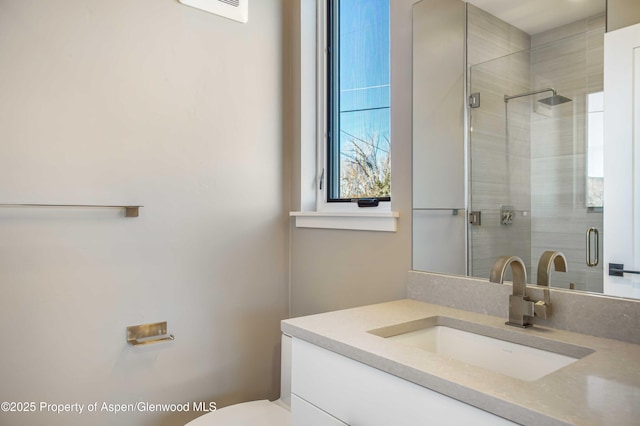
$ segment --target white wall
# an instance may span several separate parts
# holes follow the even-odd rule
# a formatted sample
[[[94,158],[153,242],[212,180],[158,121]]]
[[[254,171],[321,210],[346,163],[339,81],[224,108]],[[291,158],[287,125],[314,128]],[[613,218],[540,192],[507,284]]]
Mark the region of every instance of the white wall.
[[[120,210],[34,209],[0,209],[0,400],[63,403],[189,402],[214,401],[220,406],[240,401],[278,396],[279,320],[287,316],[288,220],[289,194],[283,190],[290,162],[283,145],[282,68],[282,9],[280,0],[251,1],[249,23],[245,25],[178,4],[177,0],[61,0],[57,1],[5,0],[0,3],[0,202],[107,204],[138,203],[144,205],[139,218],[125,218]],[[190,412],[183,415],[169,413],[72,415],[0,413],[0,424],[23,425],[168,425],[181,424],[200,413]],[[127,325],[167,320],[176,341],[134,349],[124,342]]]
[[[392,160],[392,208],[400,213],[397,233],[296,228],[292,220],[291,231],[291,258],[290,262],[291,286],[291,315],[298,316],[403,298],[405,294],[406,275],[411,266],[411,171],[412,105],[411,98],[412,6],[415,0],[392,0],[390,4],[391,48],[391,116]]]

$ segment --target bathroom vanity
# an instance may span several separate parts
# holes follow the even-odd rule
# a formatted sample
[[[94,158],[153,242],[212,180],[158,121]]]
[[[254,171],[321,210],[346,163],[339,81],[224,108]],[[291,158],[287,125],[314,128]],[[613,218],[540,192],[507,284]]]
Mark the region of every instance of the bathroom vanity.
[[[293,345],[292,384],[292,425],[372,425],[398,425],[443,424],[506,425],[514,423],[477,408],[414,383],[390,373],[303,340],[294,338]]]
[[[450,305],[473,302],[473,295],[458,294],[458,299],[435,303],[424,300],[424,294],[433,291],[432,285],[449,278],[428,274],[410,278],[409,296],[423,300],[408,299],[286,320],[282,324],[282,331],[293,336],[292,387],[292,425],[335,424],[397,425],[438,424],[623,425],[637,424],[640,414],[640,344],[554,328],[538,324],[527,330],[505,325],[506,315],[494,313],[492,306],[483,306],[483,300],[476,301],[473,309],[457,309]],[[480,285],[479,291],[487,294],[499,293],[495,305],[506,305],[510,285],[496,285],[486,282],[486,289]],[[637,323],[637,305],[631,317],[621,308],[620,329]],[[569,306],[557,295],[558,309]],[[563,323],[563,315],[557,312],[558,324]],[[607,330],[595,330],[594,334],[602,336]],[[455,288],[452,283],[442,284]]]

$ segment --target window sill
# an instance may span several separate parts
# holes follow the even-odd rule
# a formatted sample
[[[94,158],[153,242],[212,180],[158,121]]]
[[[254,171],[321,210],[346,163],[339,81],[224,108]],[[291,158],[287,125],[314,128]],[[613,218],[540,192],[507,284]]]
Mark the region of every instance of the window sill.
[[[301,228],[313,228],[372,231],[391,232],[396,232],[397,228],[398,212],[373,212],[369,213],[365,212],[322,212],[309,211],[305,212],[290,212],[290,216],[295,217],[296,227]]]

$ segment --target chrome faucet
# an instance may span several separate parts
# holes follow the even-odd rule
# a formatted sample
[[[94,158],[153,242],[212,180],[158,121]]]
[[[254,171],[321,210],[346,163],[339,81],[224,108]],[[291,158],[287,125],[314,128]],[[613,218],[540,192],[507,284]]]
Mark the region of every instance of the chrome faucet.
[[[497,259],[492,268],[490,275],[490,282],[503,284],[505,272],[509,266],[511,266],[513,278],[513,293],[509,297],[509,321],[505,324],[524,328],[533,326],[534,306],[536,302],[528,298],[526,294],[526,284],[527,280],[526,273],[526,268],[522,259],[516,256],[502,256]]]
[[[550,316],[551,312],[550,290],[549,292],[551,268],[553,263],[556,271],[565,272],[567,271],[567,262],[565,257],[560,251],[545,251],[539,259],[537,273],[537,285],[546,287],[543,291],[544,297],[544,301],[537,301],[534,308],[536,315],[546,319]]]

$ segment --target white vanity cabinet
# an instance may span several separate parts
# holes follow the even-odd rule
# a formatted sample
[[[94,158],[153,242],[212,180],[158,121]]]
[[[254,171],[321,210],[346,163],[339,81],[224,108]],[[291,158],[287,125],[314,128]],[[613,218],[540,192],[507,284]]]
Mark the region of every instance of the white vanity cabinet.
[[[474,424],[474,426],[487,425],[514,425],[510,421],[359,362],[294,337],[292,347],[292,426],[329,426],[338,425],[397,426]]]
[[[322,410],[303,399],[293,394],[291,401],[291,425],[318,426],[348,426],[347,424],[334,417],[328,413]]]

